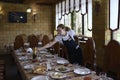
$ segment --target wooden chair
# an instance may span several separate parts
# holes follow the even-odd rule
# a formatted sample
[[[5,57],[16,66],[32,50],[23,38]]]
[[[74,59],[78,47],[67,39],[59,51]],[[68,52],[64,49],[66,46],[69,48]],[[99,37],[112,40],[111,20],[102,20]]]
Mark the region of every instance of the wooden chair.
[[[58,42],[59,43],[54,44],[53,46],[48,49],[51,53],[56,54],[57,52],[58,56],[68,59],[66,58],[68,57],[66,47]],[[44,35],[43,38],[42,42],[42,46],[43,46],[50,42],[52,39],[47,36],[49,35]]]
[[[37,37],[40,43],[43,39],[43,34],[39,34],[38,36],[37,34]]]
[[[14,50],[16,50],[22,47],[24,47],[24,41],[21,35],[19,35],[15,37],[14,46]]]
[[[81,38],[77,37],[79,38],[75,40],[79,40],[75,42],[79,43],[79,45],[80,45],[82,49],[84,62],[84,66],[85,66],[93,70],[95,70],[96,64],[96,56],[95,52],[96,54],[95,43],[92,37],[90,37],[86,38],[88,37],[84,38],[85,37]]]
[[[68,54],[67,49],[65,46],[66,45],[60,44],[60,52],[59,56],[69,60],[68,58]]]
[[[53,34],[49,34],[48,36],[50,41],[53,41],[54,39],[54,38]]]
[[[21,36],[23,40],[24,43],[28,42],[28,38],[27,38],[26,34],[21,34]]]
[[[51,53],[54,54],[58,54],[59,56],[60,52],[60,43],[58,42],[54,44],[51,48],[52,48]]]
[[[105,57],[106,61],[105,59],[106,63],[106,71],[107,71],[109,75],[113,76],[114,79],[115,77],[115,80],[117,80],[118,77],[120,77],[120,71],[119,73],[120,69],[120,44],[115,40],[111,40],[105,48],[105,53],[106,59]],[[120,80],[120,78],[118,79]],[[117,78],[116,79],[116,77],[117,77]]]
[[[38,43],[38,47],[41,47],[42,45],[43,34],[40,34],[36,36],[39,42]]]
[[[38,47],[38,43],[39,41],[37,37],[33,34],[28,36],[28,41],[30,44],[30,46],[31,48]]]
[[[50,42],[48,35],[44,35],[42,41],[42,46],[43,46]]]

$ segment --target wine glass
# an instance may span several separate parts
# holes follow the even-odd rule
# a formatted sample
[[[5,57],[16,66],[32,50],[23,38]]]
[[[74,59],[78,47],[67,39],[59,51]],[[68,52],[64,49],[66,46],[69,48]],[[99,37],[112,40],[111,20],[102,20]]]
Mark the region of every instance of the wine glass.
[[[28,43],[24,43],[24,47],[26,52],[27,50],[28,49],[30,44]]]
[[[100,72],[99,75],[102,80],[107,80],[107,73],[103,72]]]

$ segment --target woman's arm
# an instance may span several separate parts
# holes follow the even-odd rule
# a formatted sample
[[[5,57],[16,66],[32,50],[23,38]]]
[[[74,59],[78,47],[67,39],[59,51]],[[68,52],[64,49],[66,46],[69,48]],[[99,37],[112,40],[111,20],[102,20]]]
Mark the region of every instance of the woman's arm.
[[[44,46],[40,48],[38,48],[39,51],[50,47],[54,45],[54,44],[58,42],[56,40],[52,40],[54,41],[50,42]]]

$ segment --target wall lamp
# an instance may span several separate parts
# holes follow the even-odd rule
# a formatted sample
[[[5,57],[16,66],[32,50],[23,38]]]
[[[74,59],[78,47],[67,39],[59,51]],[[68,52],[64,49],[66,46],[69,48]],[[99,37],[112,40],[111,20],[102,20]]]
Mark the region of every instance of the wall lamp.
[[[27,8],[26,12],[29,13],[33,12],[32,11],[32,9],[31,8]]]
[[[28,13],[32,13],[32,17],[35,24],[36,20],[37,10],[35,9],[31,9],[30,7],[28,8],[27,8],[26,12]]]
[[[37,14],[37,12],[35,11],[33,11],[33,18],[34,24],[36,22]]]

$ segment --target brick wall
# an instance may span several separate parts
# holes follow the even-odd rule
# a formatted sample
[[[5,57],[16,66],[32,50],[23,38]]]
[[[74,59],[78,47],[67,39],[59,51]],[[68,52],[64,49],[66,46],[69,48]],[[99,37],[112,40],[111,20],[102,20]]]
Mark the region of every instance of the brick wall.
[[[41,33],[46,34],[52,33],[53,28],[54,30],[54,25],[53,23],[55,19],[54,18],[53,6],[47,5],[34,5],[18,4],[4,3],[0,2],[0,6],[2,6],[3,15],[2,16],[0,19],[0,50],[4,49],[4,45],[9,44],[14,42],[15,36],[19,34],[23,34],[23,33],[27,35],[33,34],[37,34],[36,35]],[[27,13],[27,23],[9,23],[8,20],[8,12],[14,11],[21,12],[26,12],[26,10],[29,6],[30,7],[34,10],[36,10],[36,14],[37,13],[35,22],[34,23],[33,14],[31,13]]]

